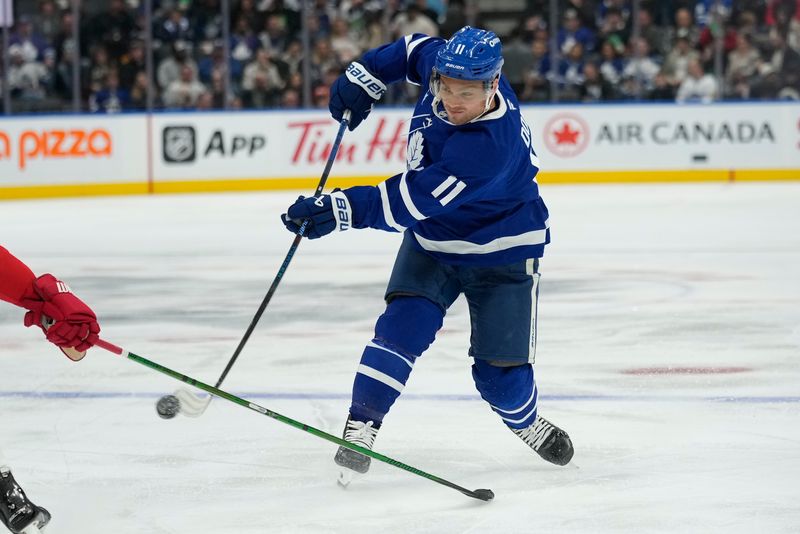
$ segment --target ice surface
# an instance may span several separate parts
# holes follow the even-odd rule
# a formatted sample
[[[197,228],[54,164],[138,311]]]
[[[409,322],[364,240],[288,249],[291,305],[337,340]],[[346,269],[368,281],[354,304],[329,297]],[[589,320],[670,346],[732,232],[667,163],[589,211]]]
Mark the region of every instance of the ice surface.
[[[469,374],[467,313],[462,301],[455,304],[435,345],[419,361],[404,394],[388,417],[374,448],[379,452],[471,489],[492,488],[497,498],[488,504],[379,462],[345,491],[335,485],[334,445],[224,400],[215,400],[202,418],[165,421],[155,416],[155,400],[182,384],[139,365],[94,348],[80,364],[68,361],[35,331],[22,328],[20,310],[0,304],[0,447],[29,496],[53,513],[49,534],[138,533],[426,533],[799,532],[800,521],[800,183],[714,184],[543,187],[550,208],[553,240],[542,263],[537,369],[541,414],[569,431],[577,450],[573,465],[562,469],[543,462],[507,429],[478,397]],[[0,203],[0,242],[40,273],[55,272],[98,312],[105,339],[205,382],[214,384],[259,305],[292,240],[277,218],[296,193],[242,194],[69,199]],[[371,231],[353,231],[312,242],[304,241],[262,320],[223,387],[275,411],[337,435],[346,417],[353,374],[377,315],[400,236]]]

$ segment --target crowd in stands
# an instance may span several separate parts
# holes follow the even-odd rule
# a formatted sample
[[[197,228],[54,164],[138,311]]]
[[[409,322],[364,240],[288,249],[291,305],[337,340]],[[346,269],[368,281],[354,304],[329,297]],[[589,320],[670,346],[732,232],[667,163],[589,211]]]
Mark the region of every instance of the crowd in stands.
[[[313,107],[327,107],[329,85],[349,62],[366,50],[415,31],[445,37],[470,21],[482,27],[483,16],[471,0],[310,0],[310,52],[305,54],[301,39],[302,12],[300,0],[230,0],[230,14],[223,18],[219,0],[152,0],[151,28],[147,28],[143,0],[98,0],[81,2],[79,51],[73,38],[73,17],[69,0],[15,0],[15,23],[10,30],[7,79],[14,112],[71,109],[75,63],[79,74],[81,109],[99,112],[146,109],[148,82],[145,66],[147,36],[151,33],[154,63],[152,98],[156,108],[181,109],[297,108],[302,106],[304,62],[308,61]],[[701,101],[740,99],[800,99],[800,0],[707,0],[641,1],[636,11],[631,0],[559,0],[556,28],[550,28],[550,0],[527,0],[527,9],[518,15],[516,27],[503,35],[506,75],[523,102],[559,100],[591,102],[628,100]],[[394,104],[414,102],[416,88],[400,83],[388,92],[385,100]],[[227,18],[230,22],[229,57],[225,57],[222,26]]]

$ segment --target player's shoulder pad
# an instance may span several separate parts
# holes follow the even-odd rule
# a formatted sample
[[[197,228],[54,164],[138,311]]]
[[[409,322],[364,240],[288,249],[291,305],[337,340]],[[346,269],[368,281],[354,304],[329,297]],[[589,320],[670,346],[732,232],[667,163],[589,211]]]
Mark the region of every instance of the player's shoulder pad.
[[[405,45],[406,57],[409,66],[407,80],[412,83],[418,85],[426,81],[426,77],[429,75],[428,71],[433,63],[435,54],[439,47],[446,43],[443,38],[429,36],[421,33],[414,33],[403,37]]]

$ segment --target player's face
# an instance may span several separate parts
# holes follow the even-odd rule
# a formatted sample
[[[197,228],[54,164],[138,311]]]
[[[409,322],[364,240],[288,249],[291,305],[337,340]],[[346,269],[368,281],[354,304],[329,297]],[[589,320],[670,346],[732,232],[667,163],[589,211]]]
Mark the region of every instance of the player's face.
[[[456,125],[465,124],[479,116],[484,112],[487,95],[484,89],[483,82],[462,80],[441,76],[440,81],[439,96],[447,112],[449,121]],[[493,92],[496,88],[497,80],[493,85]]]

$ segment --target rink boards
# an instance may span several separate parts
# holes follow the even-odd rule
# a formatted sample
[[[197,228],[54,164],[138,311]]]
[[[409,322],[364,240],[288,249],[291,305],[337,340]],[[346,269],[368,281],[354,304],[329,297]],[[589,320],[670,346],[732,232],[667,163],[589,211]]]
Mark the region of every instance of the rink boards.
[[[337,126],[325,110],[101,115],[66,115],[20,116],[0,119],[0,199],[93,195],[288,189],[313,189],[326,160]],[[576,105],[524,106],[522,110],[541,164],[538,180],[543,183],[595,183],[784,180],[800,180],[800,103],[775,103]],[[407,121],[411,114],[410,108],[377,109],[357,130],[346,134],[330,179],[330,187],[375,183],[405,169]],[[529,135],[523,126],[520,136]]]

